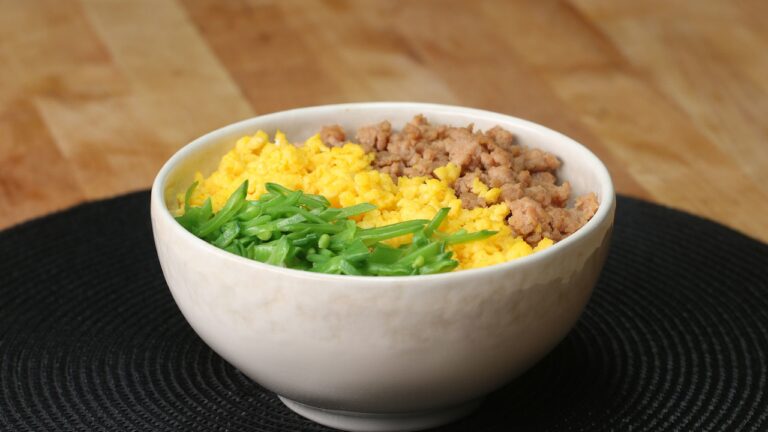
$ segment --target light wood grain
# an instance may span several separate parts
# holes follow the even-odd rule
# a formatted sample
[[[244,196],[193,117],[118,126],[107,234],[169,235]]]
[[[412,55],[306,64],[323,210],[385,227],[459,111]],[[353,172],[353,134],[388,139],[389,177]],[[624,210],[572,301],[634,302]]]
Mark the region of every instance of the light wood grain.
[[[768,83],[768,7],[760,0],[695,2],[584,0],[505,1],[423,0],[419,1],[177,0],[34,0],[28,1],[0,0],[0,228],[80,202],[148,187],[159,166],[177,149],[208,130],[261,113],[307,105],[370,100],[415,100],[466,105],[494,110],[530,119],[566,133],[593,149],[609,166],[619,191],[712,218],[762,240],[768,240],[768,184],[762,177],[768,170]]]

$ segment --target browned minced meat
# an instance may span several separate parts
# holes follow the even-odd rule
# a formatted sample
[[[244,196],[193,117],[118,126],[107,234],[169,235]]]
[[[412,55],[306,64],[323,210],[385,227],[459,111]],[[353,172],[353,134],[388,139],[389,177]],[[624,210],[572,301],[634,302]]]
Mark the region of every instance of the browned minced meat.
[[[346,140],[346,135],[343,129],[340,125],[330,125],[328,126],[324,126],[321,128],[320,135],[321,140],[327,145],[334,146],[339,146],[344,144]]]
[[[388,121],[359,128],[354,139],[369,152],[376,152],[373,167],[394,177],[403,176],[432,176],[435,169],[451,162],[460,167],[461,173],[453,186],[464,208],[486,207],[484,199],[472,192],[472,183],[476,177],[490,187],[500,187],[501,198],[510,209],[509,225],[516,234],[523,236],[528,243],[534,245],[545,236],[558,242],[585,224],[596,212],[598,204],[595,194],[591,193],[576,198],[572,207],[566,206],[572,189],[567,181],[558,184],[556,173],[561,164],[557,157],[544,151],[520,145],[512,133],[498,126],[484,132],[475,130],[473,124],[463,127],[430,124],[423,115],[417,115],[399,131],[394,131]],[[346,134],[339,125],[323,127],[320,134],[326,145],[339,146],[347,140]]]

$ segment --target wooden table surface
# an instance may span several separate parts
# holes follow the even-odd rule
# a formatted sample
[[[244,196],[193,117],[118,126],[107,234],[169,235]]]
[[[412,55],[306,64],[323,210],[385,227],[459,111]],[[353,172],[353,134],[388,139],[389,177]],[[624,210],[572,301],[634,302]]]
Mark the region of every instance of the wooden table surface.
[[[257,114],[301,106],[355,101],[408,100],[467,105],[519,116],[564,132],[590,147],[609,166],[619,192],[680,208],[720,222],[768,242],[768,75],[768,4],[765,0],[675,1],[660,0],[400,1],[339,0],[316,2],[281,0],[225,1],[211,0],[0,0],[0,228],[78,203],[148,187],[163,162],[181,146],[207,131]]]

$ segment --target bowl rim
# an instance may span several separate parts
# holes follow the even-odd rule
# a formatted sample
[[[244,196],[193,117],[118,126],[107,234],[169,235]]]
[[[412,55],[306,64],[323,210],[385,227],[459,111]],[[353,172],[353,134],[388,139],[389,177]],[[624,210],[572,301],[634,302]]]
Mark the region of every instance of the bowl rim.
[[[608,169],[598,157],[584,145],[561,133],[542,125],[510,115],[480,109],[451,105],[415,102],[393,102],[365,102],[321,105],[297,108],[259,115],[218,128],[195,139],[177,150],[164,164],[154,179],[151,191],[151,218],[163,218],[176,235],[184,236],[214,254],[252,268],[306,279],[345,282],[360,281],[377,284],[390,284],[394,282],[435,281],[442,279],[464,279],[529,265],[545,260],[563,251],[566,246],[577,243],[599,227],[612,216],[616,200],[614,188]],[[369,276],[341,275],[318,273],[272,265],[253,260],[222,250],[195,236],[176,222],[165,202],[165,186],[169,173],[190,154],[218,138],[257,120],[273,117],[290,117],[328,111],[356,110],[361,108],[398,109],[408,108],[423,112],[428,118],[431,113],[460,114],[478,117],[490,121],[496,120],[514,124],[518,128],[526,128],[560,141],[562,145],[573,146],[583,153],[585,160],[598,177],[601,188],[601,201],[595,215],[575,233],[545,249],[517,259],[478,268],[427,275],[389,276]],[[159,213],[154,209],[163,209]]]

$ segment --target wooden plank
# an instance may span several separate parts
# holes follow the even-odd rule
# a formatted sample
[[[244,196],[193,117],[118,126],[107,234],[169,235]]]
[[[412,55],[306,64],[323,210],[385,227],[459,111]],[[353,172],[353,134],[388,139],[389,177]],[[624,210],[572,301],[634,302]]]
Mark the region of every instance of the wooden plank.
[[[223,65],[229,72],[256,111],[262,113],[292,108],[344,101],[340,96],[340,88],[335,81],[319,64],[318,59],[323,53],[315,53],[307,43],[307,39],[314,36],[292,26],[277,3],[267,2],[222,2],[211,0],[186,0],[183,4],[197,27]]]
[[[580,112],[581,120],[607,141],[617,143],[612,148],[633,176],[652,193],[656,201],[717,220],[733,228],[753,235],[763,240],[768,240],[768,218],[754,216],[768,213],[768,198],[743,170],[741,165],[708,141],[706,137],[693,126],[686,115],[639,79],[621,72],[606,70],[570,72],[553,79],[559,93],[570,105],[573,110]]]
[[[768,124],[764,120],[768,107],[768,60],[765,55],[768,45],[754,31],[739,9],[736,2],[697,2],[695,6],[690,3],[659,0],[639,2],[629,5],[598,0],[573,0],[576,7],[607,35],[640,73],[646,74],[664,95],[680,107],[694,122],[703,135],[737,163],[751,178],[764,195],[768,195],[768,183],[763,180],[768,164]]]
[[[397,26],[363,25],[361,12],[371,7],[392,7],[393,3],[381,2],[360,3],[340,2],[311,3],[296,1],[288,1],[278,3],[288,24],[300,34],[306,34],[304,39],[320,69],[334,80],[344,101],[391,101],[404,100],[454,104],[459,101],[437,72],[422,62],[409,40],[398,30]]]
[[[84,15],[70,25],[89,29],[89,34],[69,42],[76,45],[86,39],[94,39],[103,44],[106,64],[97,65],[103,69],[91,72],[78,69],[76,82],[70,83],[75,90],[68,93],[47,94],[36,101],[62,150],[74,163],[82,186],[88,197],[93,198],[148,187],[162,164],[177,149],[199,135],[252,114],[250,107],[184,14],[173,1],[117,2],[84,1]],[[94,85],[103,85],[104,91],[94,97],[70,97]]]
[[[515,53],[540,74],[556,71],[563,72],[588,68],[622,68],[626,61],[616,47],[567,3],[559,0],[541,0],[533,2],[520,1],[490,0],[481,2],[482,18],[494,29],[495,37],[506,41],[513,49]]]
[[[18,2],[0,2],[0,102],[0,228],[46,213],[76,204],[85,198],[72,165],[58,147],[33,100],[33,96],[62,90],[56,77],[57,71],[70,70],[74,63],[92,58],[94,54],[92,47],[76,46],[67,55],[60,52],[65,42],[54,37],[61,36],[66,29],[60,25],[60,19],[66,20],[72,11],[65,8],[58,10],[54,17],[42,15]],[[37,2],[36,6],[45,7],[50,6],[50,2]],[[44,55],[49,61],[42,61]]]
[[[28,100],[8,100],[0,106],[0,174],[0,228],[9,226],[27,219],[70,206],[82,201],[84,197],[68,162],[59,151],[35,107]]]

